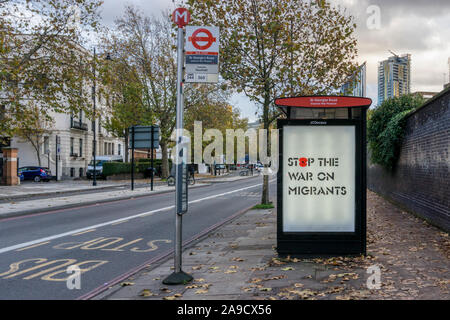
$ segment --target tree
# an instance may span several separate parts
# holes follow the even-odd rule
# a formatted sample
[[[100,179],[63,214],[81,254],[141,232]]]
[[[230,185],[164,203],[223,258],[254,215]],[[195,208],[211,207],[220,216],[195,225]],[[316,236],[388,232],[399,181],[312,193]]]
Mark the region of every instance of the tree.
[[[83,49],[84,40],[83,35],[87,32],[96,30],[99,17],[97,11],[101,4],[101,0],[19,0],[17,1],[1,1],[0,6],[0,98],[5,111],[3,116],[0,120],[0,129],[2,135],[13,136],[16,128],[23,128],[23,124],[30,123],[31,109],[29,102],[33,101],[39,108],[42,117],[48,117],[51,111],[60,112],[77,112],[82,109],[89,114],[91,103],[91,92],[85,88],[86,82],[90,82],[92,75],[89,66],[92,60],[88,52]]]
[[[40,108],[33,103],[30,103],[29,109],[30,117],[25,118],[27,122],[22,121],[16,129],[15,132],[18,137],[23,139],[31,144],[34,149],[35,150],[39,166],[41,166],[41,155],[42,145],[44,141],[44,137],[49,133],[53,122],[51,118],[47,116],[42,116]]]
[[[112,52],[113,56],[119,56],[133,71],[132,87],[140,89],[142,94],[141,109],[143,113],[138,114],[139,120],[148,119],[155,119],[160,127],[160,144],[162,151],[162,176],[167,177],[169,172],[168,149],[170,142],[170,137],[175,125],[176,89],[176,60],[172,34],[173,30],[168,14],[162,14],[161,18],[143,16],[143,12],[132,6],[125,6],[124,15],[115,21],[115,29],[111,31],[110,39],[115,41],[108,41],[105,50]],[[141,121],[134,124],[154,124]],[[126,82],[125,75],[129,73],[124,73],[123,76]],[[129,89],[131,84],[126,84]],[[115,46],[110,45],[115,42]]]
[[[143,99],[143,89],[135,67],[129,64],[127,56],[123,56],[123,51],[119,49],[120,43],[113,34],[111,37],[104,39],[104,49],[108,52],[114,52],[114,60],[103,63],[99,71],[102,81],[102,85],[99,90],[100,94],[105,98],[108,116],[106,120],[103,124],[104,128],[117,137],[124,139],[125,151],[125,161],[128,162],[128,152],[129,128],[139,124],[143,125],[152,124],[154,120],[145,105]]]
[[[192,24],[215,25],[220,27],[221,37],[221,75],[239,92],[244,92],[248,97],[259,105],[264,130],[269,128],[270,124],[280,115],[274,108],[273,99],[289,94],[294,95],[326,94],[335,91],[344,83],[347,76],[355,71],[357,66],[353,61],[356,55],[356,40],[353,35],[356,26],[352,18],[337,8],[333,7],[326,1],[274,0],[224,0],[220,1],[200,0],[186,0],[192,17]],[[268,176],[264,176],[261,202],[266,205],[269,201]],[[267,135],[268,150],[270,150],[270,136]]]
[[[202,122],[202,130],[201,134],[203,135],[207,129],[216,129],[220,131],[225,138],[227,129],[242,129],[246,131],[248,123],[248,118],[241,118],[239,110],[235,109],[227,102],[226,97],[221,97],[215,94],[210,94],[209,96],[205,94],[203,98],[196,103],[192,103],[186,111],[185,118],[185,129],[191,133],[191,138],[193,138],[194,130],[194,122]],[[197,87],[195,92],[208,92],[208,87],[204,85]],[[202,139],[202,153],[203,155],[204,149],[209,142]],[[191,148],[194,149],[194,144],[191,139]],[[223,147],[227,147],[225,139]]]
[[[170,19],[170,15],[166,12],[162,12],[160,17],[147,17],[138,9],[132,6],[126,6],[122,17],[115,21],[115,27],[105,41],[104,50],[111,53],[114,57],[118,56],[124,68],[120,69],[110,80],[121,82],[123,86],[130,86],[140,89],[142,94],[140,107],[141,113],[133,113],[139,117],[139,122],[134,124],[152,124],[152,120],[160,126],[160,143],[162,154],[162,176],[166,178],[169,174],[168,148],[173,145],[171,137],[176,125],[177,75],[177,69],[174,26]],[[207,97],[219,91],[220,87],[212,85],[202,86],[188,85],[185,89],[185,109],[206,101]],[[125,114],[131,112],[123,105]]]

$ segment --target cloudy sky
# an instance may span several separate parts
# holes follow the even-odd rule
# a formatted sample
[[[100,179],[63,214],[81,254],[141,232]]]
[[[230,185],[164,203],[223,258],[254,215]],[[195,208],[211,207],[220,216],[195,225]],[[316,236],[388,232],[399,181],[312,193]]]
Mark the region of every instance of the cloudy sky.
[[[438,91],[442,90],[444,82],[449,82],[450,35],[450,0],[330,0],[336,4],[346,8],[349,14],[354,16],[358,27],[356,34],[358,41],[359,63],[367,62],[367,84],[368,96],[377,104],[377,64],[390,56],[389,49],[399,55],[410,53],[412,57],[412,92],[419,91]],[[132,4],[142,9],[147,14],[157,14],[162,9],[168,9],[172,11],[175,7],[172,0],[104,0],[102,12],[103,24],[111,25],[116,17],[121,15],[121,10],[125,4]],[[232,97],[232,103],[241,109],[241,113],[252,121],[256,120],[256,106],[245,97],[236,95]],[[376,19],[376,14],[379,9],[379,25],[373,23]]]

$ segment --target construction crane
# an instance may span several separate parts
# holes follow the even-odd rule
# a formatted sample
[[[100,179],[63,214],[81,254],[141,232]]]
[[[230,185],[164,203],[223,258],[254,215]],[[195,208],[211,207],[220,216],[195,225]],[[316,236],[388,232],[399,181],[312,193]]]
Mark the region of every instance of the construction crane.
[[[390,50],[388,50],[389,52],[398,58],[400,57],[397,55],[397,54]]]

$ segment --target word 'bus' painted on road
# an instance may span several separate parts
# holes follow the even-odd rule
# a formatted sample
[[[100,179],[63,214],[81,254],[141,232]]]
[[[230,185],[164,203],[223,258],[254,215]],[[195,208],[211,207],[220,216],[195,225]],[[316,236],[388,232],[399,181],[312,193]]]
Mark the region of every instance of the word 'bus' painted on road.
[[[77,262],[76,259],[67,258],[63,259],[49,260],[45,258],[31,258],[12,263],[7,271],[0,273],[0,279],[12,279],[23,275],[27,275],[21,279],[28,280],[41,277],[41,280],[50,281],[66,281],[70,276],[67,275],[67,266],[77,266],[82,274],[83,274],[109,262],[108,261],[102,260],[89,260]]]

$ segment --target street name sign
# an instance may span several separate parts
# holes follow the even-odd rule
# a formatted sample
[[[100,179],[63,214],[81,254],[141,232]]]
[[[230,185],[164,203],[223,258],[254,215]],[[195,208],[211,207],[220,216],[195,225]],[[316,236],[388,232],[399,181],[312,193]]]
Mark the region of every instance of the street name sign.
[[[219,65],[219,27],[209,26],[186,26],[185,68],[186,75],[185,81],[192,83],[218,83]]]
[[[134,149],[159,149],[159,126],[134,126]],[[133,143],[133,126],[129,130],[129,147],[131,150]],[[153,139],[153,146],[152,143],[152,137]],[[152,129],[153,131],[153,137],[152,134]]]

